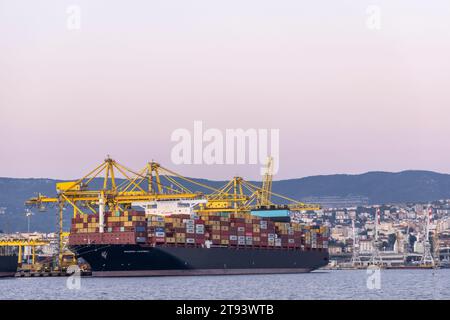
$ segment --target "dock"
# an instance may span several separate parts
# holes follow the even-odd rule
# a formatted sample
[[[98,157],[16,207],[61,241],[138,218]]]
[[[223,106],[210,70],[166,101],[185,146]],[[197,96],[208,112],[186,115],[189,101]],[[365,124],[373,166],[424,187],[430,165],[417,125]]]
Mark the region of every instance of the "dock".
[[[65,271],[25,271],[21,270],[17,272],[16,271],[15,277],[18,278],[39,277],[67,277],[72,275],[74,274],[70,274]],[[90,271],[83,271],[79,274],[83,277],[92,276],[92,272]]]

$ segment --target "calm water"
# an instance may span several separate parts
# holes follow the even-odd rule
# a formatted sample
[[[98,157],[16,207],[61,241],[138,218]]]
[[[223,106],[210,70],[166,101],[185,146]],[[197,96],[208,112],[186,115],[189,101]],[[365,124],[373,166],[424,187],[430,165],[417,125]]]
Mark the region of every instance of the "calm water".
[[[69,290],[66,286],[67,278],[22,278],[0,279],[0,299],[7,299],[450,299],[450,269],[436,270],[380,270],[380,289],[368,289],[367,280],[369,276],[365,270],[351,271],[323,271],[306,274],[288,275],[221,276],[187,277],[121,278],[82,278],[80,290]]]

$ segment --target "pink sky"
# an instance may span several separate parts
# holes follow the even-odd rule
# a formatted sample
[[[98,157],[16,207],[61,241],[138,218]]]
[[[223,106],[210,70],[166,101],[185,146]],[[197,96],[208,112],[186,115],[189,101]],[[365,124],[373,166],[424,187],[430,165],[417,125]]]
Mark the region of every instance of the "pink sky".
[[[335,173],[359,173],[376,170],[397,171],[409,169],[423,169],[450,173],[450,155],[448,143],[450,136],[450,9],[449,1],[377,1],[212,1],[208,0],[136,1],[130,4],[124,1],[40,1],[0,0],[0,176],[68,178],[78,177],[103,160],[107,154],[130,167],[139,169],[151,158],[188,176],[222,179],[237,175],[258,179],[259,166],[176,166],[170,161],[171,132],[178,128],[192,129],[194,120],[202,120],[206,128],[273,128],[280,129],[280,169],[276,179]],[[381,30],[373,31],[366,27],[366,7],[372,4],[378,4],[382,13]],[[66,29],[66,7],[73,4],[81,7],[81,30],[72,31]]]

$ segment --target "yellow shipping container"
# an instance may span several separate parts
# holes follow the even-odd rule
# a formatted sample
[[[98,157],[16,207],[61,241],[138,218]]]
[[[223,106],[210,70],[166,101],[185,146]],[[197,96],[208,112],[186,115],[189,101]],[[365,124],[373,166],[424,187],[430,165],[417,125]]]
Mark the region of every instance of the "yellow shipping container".
[[[223,239],[221,241],[222,246],[223,245],[228,245],[229,244],[229,240]]]

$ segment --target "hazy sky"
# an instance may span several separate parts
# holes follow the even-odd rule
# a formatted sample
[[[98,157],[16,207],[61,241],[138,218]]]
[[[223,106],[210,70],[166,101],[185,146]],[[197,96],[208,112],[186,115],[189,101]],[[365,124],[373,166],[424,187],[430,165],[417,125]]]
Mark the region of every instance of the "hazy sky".
[[[63,1],[0,0],[0,176],[70,178],[79,177],[104,159],[107,154],[130,167],[138,169],[153,159],[188,176],[222,179],[237,175],[253,178],[258,176],[260,166],[194,165],[177,166],[171,162],[170,153],[174,143],[170,141],[171,132],[179,128],[193,129],[193,120],[201,120],[206,128],[228,129],[239,128],[280,129],[280,169],[276,179],[335,173],[359,173],[376,170],[397,171],[409,169],[424,169],[450,173],[450,0],[422,1],[402,0],[370,1],[229,0]],[[368,29],[366,8],[376,4],[381,10],[381,30]],[[68,5],[77,5],[81,10],[80,30],[67,29]]]

